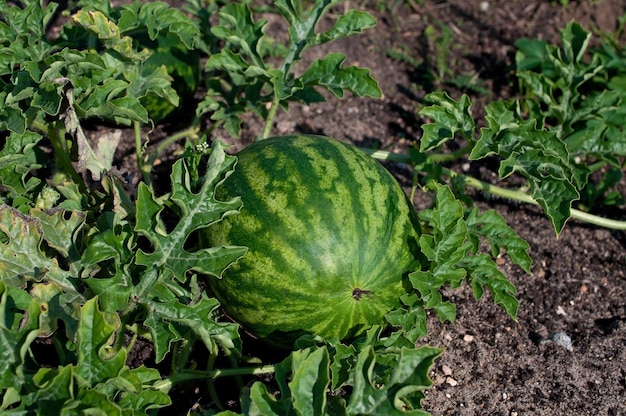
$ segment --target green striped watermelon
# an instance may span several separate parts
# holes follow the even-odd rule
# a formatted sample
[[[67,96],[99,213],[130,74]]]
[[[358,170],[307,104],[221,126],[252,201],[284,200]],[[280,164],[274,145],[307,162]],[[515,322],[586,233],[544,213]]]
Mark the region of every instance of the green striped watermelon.
[[[403,283],[407,272],[415,269],[419,231],[414,210],[403,191],[390,173],[376,161],[355,147],[327,137],[296,135],[266,139],[253,144],[239,153],[236,169],[217,189],[217,198],[224,200],[241,195],[243,206],[240,213],[229,217],[207,229],[208,241],[212,246],[240,245],[250,247],[245,256],[226,270],[222,278],[212,278],[210,285],[226,314],[238,322],[250,333],[275,345],[288,346],[300,335],[308,333],[328,338],[343,339],[357,335],[371,325],[383,323],[383,315],[400,304],[399,298],[405,291]]]

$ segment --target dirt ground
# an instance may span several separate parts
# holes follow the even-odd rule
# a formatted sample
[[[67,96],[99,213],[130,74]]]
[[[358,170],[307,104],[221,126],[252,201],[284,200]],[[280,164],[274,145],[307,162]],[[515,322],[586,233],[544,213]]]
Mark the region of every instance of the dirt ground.
[[[486,296],[477,302],[467,286],[447,294],[458,306],[457,321],[441,325],[434,315],[429,318],[430,333],[420,342],[447,349],[434,367],[431,376],[435,384],[427,393],[424,408],[436,416],[477,415],[529,416],[534,415],[626,415],[626,235],[570,221],[558,240],[546,218],[534,207],[485,198],[476,193],[479,208],[495,208],[519,234],[530,243],[533,266],[530,276],[505,262],[502,269],[519,290],[520,307],[517,321],[512,320]],[[536,37],[558,43],[558,30],[574,19],[588,29],[615,31],[618,18],[626,13],[626,0],[570,1],[566,7],[548,0],[449,0],[430,0],[406,2],[380,11],[375,7],[395,2],[345,1],[345,7],[369,10],[378,20],[377,27],[361,35],[313,51],[305,56],[309,62],[332,51],[347,54],[347,63],[369,68],[385,94],[380,100],[349,97],[307,107],[291,106],[288,114],[279,115],[273,134],[300,132],[323,134],[360,145],[398,149],[420,139],[422,121],[415,111],[425,93],[443,88],[456,98],[463,91],[472,97],[474,115],[481,116],[483,105],[491,100],[515,96],[517,83],[513,74],[515,48],[514,43],[520,37]],[[455,75],[468,75],[476,80],[475,88],[461,90],[428,76],[429,71],[437,70],[438,44],[428,33],[434,29],[436,33],[451,33],[452,39],[445,51],[444,81]],[[243,146],[259,133],[262,126],[260,120],[250,119],[244,125],[243,138],[236,146]],[[556,333],[563,333],[571,338],[571,351],[554,342],[545,342]],[[492,166],[481,170],[485,181],[496,176]],[[626,220],[626,211],[622,208],[605,214]],[[401,181],[408,180],[410,172],[394,169]],[[268,30],[282,31],[280,24],[271,23]],[[418,208],[426,203],[423,198],[415,201]]]

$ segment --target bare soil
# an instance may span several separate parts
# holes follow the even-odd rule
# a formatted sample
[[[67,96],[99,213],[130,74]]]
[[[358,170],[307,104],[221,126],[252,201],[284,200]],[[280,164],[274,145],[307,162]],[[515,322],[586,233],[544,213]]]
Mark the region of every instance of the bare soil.
[[[419,342],[447,349],[432,370],[433,387],[427,391],[424,408],[434,415],[519,415],[626,415],[626,235],[571,221],[557,239],[549,222],[537,208],[487,198],[476,192],[475,199],[480,209],[496,209],[519,234],[530,243],[533,266],[530,275],[504,261],[501,268],[519,290],[520,309],[516,321],[510,318],[486,296],[477,302],[467,286],[445,294],[459,306],[456,322],[442,324],[432,315],[429,320],[429,336]],[[314,50],[305,58],[309,62],[332,51],[347,54],[347,63],[369,68],[384,92],[383,100],[349,97],[310,106],[291,106],[288,113],[279,115],[273,133],[277,135],[298,132],[323,134],[363,146],[400,150],[420,139],[422,120],[415,111],[426,93],[443,88],[455,97],[467,92],[473,101],[473,113],[480,117],[483,106],[491,100],[514,97],[518,92],[514,71],[515,41],[521,37],[540,38],[558,44],[558,33],[570,20],[576,20],[589,30],[593,28],[613,32],[617,27],[617,18],[626,12],[626,0],[571,1],[565,6],[546,0],[448,0],[402,2],[398,7],[381,7],[395,2],[347,1],[346,6],[369,10],[378,20],[377,27],[361,35]],[[459,89],[428,74],[438,69],[436,60],[445,52],[443,81],[455,75],[470,75],[483,90]],[[262,122],[251,117],[244,125],[243,137],[233,148],[241,148],[261,132]],[[201,392],[192,393],[183,400],[177,400],[177,412],[185,412],[195,404],[208,406]],[[442,52],[440,43],[426,35],[433,27],[435,31],[449,30],[452,36],[451,45]],[[389,166],[401,182],[408,185],[412,173],[405,166]],[[546,342],[554,333],[564,333],[572,339],[571,351],[556,342]],[[472,166],[487,181],[495,179],[495,166]],[[131,140],[128,148],[120,150],[120,165],[133,166]],[[626,221],[626,211],[621,207],[603,214]],[[284,29],[278,22],[270,21],[269,30],[279,36]],[[425,207],[429,200],[419,195],[415,202],[417,208]],[[157,142],[160,129],[152,135]],[[160,126],[163,131],[177,126]]]

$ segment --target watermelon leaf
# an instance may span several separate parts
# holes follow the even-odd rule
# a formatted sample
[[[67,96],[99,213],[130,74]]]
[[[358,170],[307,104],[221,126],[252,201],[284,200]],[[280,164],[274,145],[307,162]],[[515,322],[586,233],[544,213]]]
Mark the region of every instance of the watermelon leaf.
[[[40,289],[50,284],[45,291],[34,292],[44,296],[38,300],[46,303],[48,307],[44,315],[45,322],[41,325],[47,328],[56,328],[56,319],[63,319],[69,337],[73,337],[78,319],[78,307],[85,299],[76,280],[83,267],[76,250],[78,232],[83,226],[85,219],[83,213],[56,209],[44,211],[36,209],[32,210],[33,215],[25,215],[6,205],[0,205],[0,231],[5,234],[8,240],[0,251],[0,275],[3,282],[11,287],[23,287],[27,284]],[[61,267],[61,262],[70,264],[68,268]],[[50,250],[43,251],[46,245]]]
[[[41,167],[39,151],[37,145],[42,138],[40,134],[28,131],[17,133],[9,120],[7,120],[7,129],[11,130],[0,152],[0,186],[4,189],[2,199],[15,208],[25,213],[32,204],[33,198],[32,194],[40,187],[41,181],[33,176],[33,172]],[[0,129],[2,126],[2,118],[0,114]]]
[[[244,391],[242,402],[243,414],[258,415],[349,415],[364,414],[399,415],[405,414],[427,416],[427,412],[421,410],[421,401],[424,397],[423,391],[432,384],[428,373],[434,361],[444,350],[432,347],[406,348],[381,348],[380,331],[372,330],[369,337],[364,337],[355,344],[349,345],[329,343],[325,345],[294,351],[284,360],[275,366],[275,376],[279,391],[273,394],[260,380]],[[341,393],[345,387],[352,392],[343,398]]]
[[[427,223],[433,232],[424,231],[420,237],[419,243],[423,253],[431,263],[430,270],[416,271],[409,276],[410,281],[418,291],[426,308],[434,308],[442,322],[447,320],[453,321],[455,317],[456,307],[448,301],[443,301],[439,289],[448,282],[454,288],[458,287],[466,275],[466,270],[457,265],[468,253],[471,247],[467,239],[468,235],[467,226],[463,219],[463,208],[460,202],[456,200],[448,187],[435,183],[436,195],[436,202],[435,209],[420,212],[421,219]]]
[[[478,300],[482,295],[484,286],[490,290],[496,303],[501,305],[511,317],[516,317],[518,302],[515,296],[516,290],[499,269],[494,260],[502,247],[508,251],[512,260],[528,272],[530,267],[529,247],[527,243],[519,238],[512,229],[507,226],[503,219],[490,210],[480,216],[474,208],[466,215],[462,205],[447,186],[433,183],[436,194],[436,203],[432,209],[420,212],[420,218],[428,225],[419,240],[422,251],[431,263],[428,270],[418,270],[409,275],[409,279],[418,293],[425,308],[433,308],[441,321],[454,321],[456,313],[456,306],[448,301],[444,301],[440,291],[447,284],[453,289],[458,288],[463,280],[467,279],[473,290],[474,295]],[[395,311],[387,317],[392,324],[406,328],[407,324],[403,321],[401,312]],[[491,255],[480,252],[480,238],[485,238],[491,247]]]
[[[76,212],[70,212],[69,222],[64,223],[66,212],[55,210],[48,214],[39,210],[34,211],[35,215],[26,215],[6,205],[0,205],[0,230],[9,238],[0,254],[2,265],[0,269],[3,281],[15,287],[21,287],[28,281],[40,281],[44,279],[60,287],[63,291],[75,293],[77,290],[72,280],[73,276],[78,275],[79,265],[72,262],[73,269],[69,271],[63,269],[56,258],[51,258],[44,253],[41,246],[44,241],[52,247],[56,246],[61,253],[73,250],[72,244],[75,240],[75,233],[84,223],[84,214]]]
[[[39,318],[41,310],[39,303],[24,290],[8,286],[4,281],[0,280],[0,347],[3,351],[3,359],[0,363],[0,391],[4,396],[0,401],[3,408],[20,401],[21,389],[26,382],[25,365],[30,346],[39,334]]]
[[[234,325],[217,324],[213,321],[214,311],[218,305],[214,299],[207,299],[199,293],[192,294],[193,302],[186,296],[180,296],[181,288],[177,285],[188,283],[188,272],[195,271],[219,277],[227,266],[238,259],[248,250],[244,247],[224,247],[206,248],[191,252],[184,248],[192,232],[218,221],[225,216],[236,214],[242,205],[238,197],[228,201],[217,201],[214,190],[226,176],[232,172],[236,158],[225,154],[222,142],[215,142],[207,164],[207,172],[198,192],[194,192],[188,168],[183,159],[175,162],[171,176],[173,190],[167,199],[180,214],[177,223],[169,233],[166,229],[163,216],[166,198],[156,198],[147,186],[140,184],[137,202],[137,220],[135,231],[146,238],[152,244],[152,250],[138,249],[135,263],[146,267],[144,275],[138,285],[133,288],[133,296],[148,309],[148,316],[145,322],[152,332],[159,361],[163,359],[173,341],[183,339],[185,334],[195,332],[205,343],[210,352],[214,350],[213,337],[224,347],[237,349],[237,333]],[[206,317],[203,325],[197,325],[198,316]],[[189,293],[189,289],[182,289],[183,294]]]
[[[396,329],[393,335],[395,339],[402,337],[406,339],[410,344],[414,345],[421,336],[425,336],[427,332],[426,322],[427,318],[423,299],[415,293],[407,293],[401,297],[403,307],[394,310],[385,315],[386,321]]]
[[[223,270],[246,252],[246,248],[212,248],[191,252],[183,248],[190,234],[194,231],[208,226],[225,216],[236,214],[241,206],[240,200],[218,201],[215,196],[215,188],[225,175],[233,169],[236,158],[225,154],[223,144],[218,141],[213,148],[208,164],[204,182],[197,193],[192,192],[188,167],[182,159],[177,161],[172,168],[172,190],[169,200],[173,202],[180,213],[179,221],[172,231],[166,232],[162,212],[165,207],[164,201],[155,197],[150,189],[144,183],[140,184],[137,202],[137,223],[135,230],[149,240],[152,245],[152,252],[141,249],[137,252],[136,262],[151,269],[156,268],[163,276],[172,275],[182,282],[186,282],[186,273],[191,270],[213,275],[220,276]]]
[[[251,387],[242,401],[244,414],[277,416],[290,415],[319,415],[326,414],[327,398],[327,390],[330,384],[329,369],[330,360],[328,350],[324,347],[316,349],[309,349],[294,351],[283,361],[275,366],[275,374],[280,390],[280,394],[276,395],[268,392],[267,388],[262,382],[255,382]]]
[[[366,30],[372,28],[376,25],[376,20],[369,13],[356,10],[348,10],[347,13],[339,16],[331,29],[316,35],[315,44],[321,44],[347,37],[352,35],[361,33]]]
[[[424,133],[420,143],[420,151],[423,152],[431,151],[439,147],[449,140],[454,139],[456,133],[460,133],[466,139],[471,140],[475,129],[475,123],[471,115],[471,104],[468,96],[464,94],[458,101],[453,100],[446,92],[434,92],[426,95],[423,100],[431,104],[418,111],[420,115],[427,117],[431,119],[431,123],[425,123],[422,127]]]
[[[441,349],[431,347],[407,348],[401,348],[398,353],[391,354],[391,358],[377,355],[370,345],[359,353],[354,370],[352,392],[348,401],[347,410],[348,414],[412,415],[427,416],[427,412],[421,410],[420,402],[424,396],[422,391],[429,387],[432,383],[428,377],[428,373],[436,358],[442,353]],[[382,367],[386,368],[389,374],[381,380],[381,358],[386,358]],[[410,404],[409,410],[402,409]]]
[[[340,99],[343,98],[343,91],[347,90],[360,97],[365,96],[380,98],[382,94],[377,82],[370,75],[368,70],[352,66],[344,68],[341,66],[345,59],[345,55],[331,53],[325,57],[315,61],[299,79],[304,86],[318,85],[323,87]]]
[[[230,4],[219,10],[219,25],[211,29],[212,35],[226,42],[227,47],[210,55],[204,70],[217,76],[209,80],[210,89],[206,97],[197,107],[197,114],[201,115],[210,112],[212,120],[224,123],[228,133],[239,135],[240,115],[249,108],[266,121],[263,137],[268,135],[278,107],[286,108],[289,101],[309,103],[324,101],[324,96],[315,89],[319,86],[342,99],[345,89],[358,96],[382,97],[382,93],[377,83],[371,76],[369,71],[355,66],[341,67],[346,57],[341,54],[331,54],[314,62],[302,75],[295,75],[293,68],[307,48],[355,34],[374,26],[375,18],[364,12],[350,11],[337,18],[332,28],[324,32],[316,32],[317,24],[336,0],[317,0],[307,12],[303,11],[301,5],[290,0],[282,0],[275,3],[277,10],[289,23],[288,31],[289,39],[282,65],[274,69],[267,61],[268,45],[274,41],[265,34],[266,20],[255,22],[252,10],[245,4]],[[224,72],[229,76],[232,85],[224,87]]]
[[[77,362],[66,365],[62,365],[55,369],[42,367],[33,377],[33,386],[37,389],[24,397],[22,408],[35,413],[46,413],[54,409],[55,413],[78,409],[85,412],[95,409],[111,414],[122,414],[122,411],[132,411],[147,415],[146,410],[151,408],[155,409],[171,404],[169,397],[153,386],[161,379],[155,371],[148,371],[144,368],[130,369],[125,365],[127,353],[125,349],[114,349],[111,344],[114,339],[114,334],[119,331],[120,322],[118,314],[99,311],[98,298],[92,298],[81,308],[76,348]],[[152,401],[143,401],[147,398]]]
[[[472,256],[468,256],[461,262],[461,266],[467,270],[468,274],[468,279],[476,299],[481,299],[483,292],[483,287],[487,287],[491,293],[495,303],[503,307],[508,314],[515,319],[519,305],[519,301],[515,297],[517,290],[513,285],[499,269],[490,257],[485,253],[479,253]]]
[[[231,323],[217,322],[219,302],[215,299],[202,294],[202,298],[190,304],[184,304],[175,299],[164,300],[162,296],[158,301],[147,300],[143,303],[149,310],[145,324],[153,330],[156,361],[161,362],[170,349],[170,345],[176,341],[189,340],[195,337],[201,339],[209,351],[214,351],[217,344],[225,350],[236,352],[241,351],[241,343],[238,332],[238,326]],[[161,291],[153,290],[151,295],[160,294],[164,296],[169,295],[166,290]]]
[[[521,267],[524,271],[530,274],[530,268],[532,261],[528,253],[530,247],[528,243],[517,235],[514,230],[507,225],[505,219],[494,210],[489,210],[481,213],[474,207],[465,215],[465,220],[470,231],[470,237],[473,243],[473,250],[475,253],[479,251],[480,237],[485,238],[490,245],[492,256],[496,258],[499,254],[502,247],[514,263]]]

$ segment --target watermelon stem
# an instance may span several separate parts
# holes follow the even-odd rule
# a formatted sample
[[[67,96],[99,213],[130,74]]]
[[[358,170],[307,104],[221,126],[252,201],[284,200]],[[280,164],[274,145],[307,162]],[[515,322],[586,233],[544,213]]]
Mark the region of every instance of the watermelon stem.
[[[198,140],[198,133],[199,129],[197,123],[193,123],[191,127],[188,128],[175,133],[171,135],[157,145],[156,149],[151,154],[145,154],[146,144],[142,143],[141,124],[137,121],[133,122],[138,169],[142,175],[144,182],[149,185],[151,184],[150,173],[155,162],[167,147],[176,142],[184,138],[189,138],[194,140]]]
[[[265,366],[253,367],[242,367],[226,369],[200,370],[196,370],[188,369],[180,371],[171,375],[169,379],[172,384],[176,384],[182,382],[198,380],[214,380],[221,377],[251,376],[255,375],[270,374],[275,372],[275,365],[263,365]]]
[[[258,137],[257,140],[262,140],[268,138],[271,132],[271,129],[273,125],[274,120],[276,116],[279,105],[280,100],[277,92],[275,92],[268,115],[263,128],[262,135],[259,139]]]
[[[451,178],[456,176],[464,179],[466,185],[482,190],[484,192],[511,200],[522,202],[534,205],[540,205],[537,201],[526,192],[508,189],[482,181],[471,176],[460,173],[441,166],[441,175]],[[626,230],[626,221],[616,220],[611,219],[588,213],[574,208],[570,208],[570,217],[591,224],[606,228],[617,230]],[[393,153],[388,151],[369,149],[361,149],[374,158],[380,160],[392,161],[404,163],[415,164],[414,156],[410,154]],[[448,154],[430,154],[426,155],[426,161],[419,164],[431,162],[440,163],[444,161],[450,161],[462,155],[467,153],[467,148],[462,148],[455,152]],[[419,155],[424,158],[424,153]]]
[[[138,168],[140,172],[145,183],[149,185],[151,184],[150,176],[151,166],[146,159],[144,152],[144,146],[141,139],[141,126],[138,121],[134,121],[133,124],[135,143],[136,149],[135,149]]]
[[[207,388],[210,396],[212,400],[217,406],[221,410],[225,410],[219,398],[219,396],[215,387],[214,378],[209,378],[207,381]],[[214,368],[214,365],[219,353],[217,346],[215,346],[212,351],[208,359],[207,366],[207,370],[211,372]]]
[[[475,188],[480,189],[484,192],[510,199],[535,205],[540,205],[537,201],[525,192],[511,190],[487,183],[479,180],[473,177],[461,174],[443,167],[441,172],[448,177],[459,176],[463,177],[466,184]],[[615,220],[592,214],[574,208],[570,208],[570,216],[575,219],[606,228],[617,230],[626,230],[626,221]]]
[[[70,156],[71,152],[66,144],[65,137],[66,132],[60,121],[55,122],[51,127],[37,120],[30,121],[30,128],[42,133],[48,137],[53,148],[55,157],[55,161],[57,168],[67,174],[80,189],[83,194],[88,193],[86,186],[82,178],[75,169]]]

